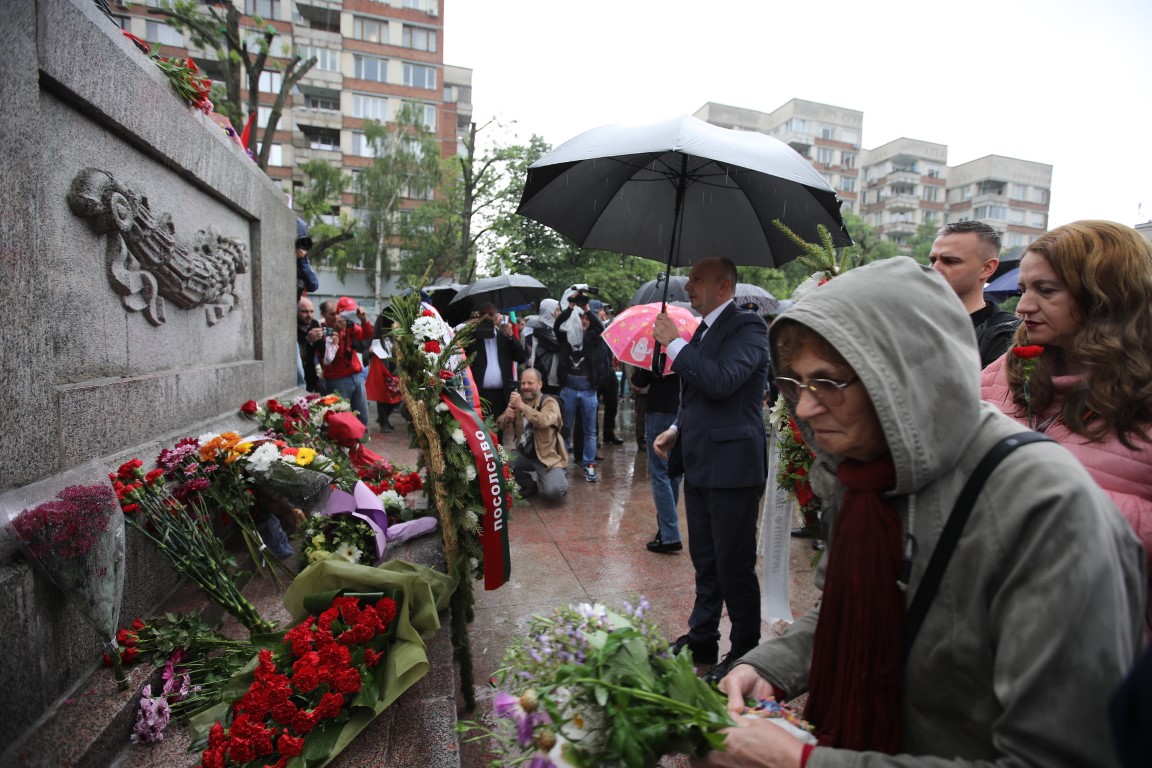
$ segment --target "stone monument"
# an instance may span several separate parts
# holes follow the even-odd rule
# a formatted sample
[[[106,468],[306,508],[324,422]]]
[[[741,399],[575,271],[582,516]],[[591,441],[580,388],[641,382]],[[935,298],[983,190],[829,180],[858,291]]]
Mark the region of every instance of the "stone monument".
[[[12,494],[82,465],[105,473],[131,455],[149,461],[180,437],[236,427],[237,407],[246,400],[275,396],[295,387],[295,218],[281,191],[215,123],[180,99],[160,70],[89,0],[11,0],[0,19],[0,137],[0,342],[4,363],[4,406],[0,411],[0,493]],[[0,697],[0,745],[11,746],[100,663],[101,639],[8,544],[0,550],[0,667],[7,695]],[[127,573],[121,618],[148,614],[177,585],[176,573],[132,530],[127,539]]]

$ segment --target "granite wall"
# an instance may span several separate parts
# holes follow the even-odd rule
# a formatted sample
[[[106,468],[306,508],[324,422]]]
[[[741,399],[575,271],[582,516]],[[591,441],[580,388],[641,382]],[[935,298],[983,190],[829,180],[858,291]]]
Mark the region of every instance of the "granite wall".
[[[164,76],[90,0],[8,0],[0,17],[0,305],[5,311],[0,331],[4,381],[0,428],[0,514],[10,517],[32,483],[58,484],[69,469],[95,478],[131,455],[149,460],[178,437],[234,427],[238,404],[294,388],[294,217],[281,192],[219,127],[178,97]],[[8,548],[0,548],[0,675],[9,694],[0,698],[0,745],[10,744],[99,663],[100,639],[38,574]],[[144,614],[176,585],[175,573],[130,531],[123,617]]]

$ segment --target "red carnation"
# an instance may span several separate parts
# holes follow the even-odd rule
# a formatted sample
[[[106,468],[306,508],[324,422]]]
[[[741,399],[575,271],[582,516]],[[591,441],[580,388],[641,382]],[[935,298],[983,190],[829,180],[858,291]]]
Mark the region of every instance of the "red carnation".
[[[246,415],[254,415],[258,410],[258,404],[253,400],[247,400],[240,408],[241,412]]]
[[[440,343],[435,340],[429,340],[424,343],[424,351],[428,353],[434,353],[439,354],[442,350]]]
[[[421,317],[435,317],[436,315],[432,310],[424,309],[421,313]]]
[[[1031,359],[1039,357],[1043,354],[1045,348],[1041,345],[1025,345],[1013,347],[1011,351],[1014,356],[1020,359]]]
[[[452,379],[456,376],[452,371],[446,370],[440,370],[438,375],[440,379],[447,381]]]

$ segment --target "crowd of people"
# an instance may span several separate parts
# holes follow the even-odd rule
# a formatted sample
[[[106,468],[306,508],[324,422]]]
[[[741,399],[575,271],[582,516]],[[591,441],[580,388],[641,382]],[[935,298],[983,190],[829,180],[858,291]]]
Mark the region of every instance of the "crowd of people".
[[[999,267],[1000,237],[986,223],[965,221],[941,228],[925,267],[903,256],[853,268],[795,302],[771,323],[732,303],[738,270],[724,257],[701,259],[692,266],[685,291],[702,322],[691,340],[683,339],[669,315],[658,315],[651,333],[671,362],[669,375],[617,364],[602,337],[611,315],[586,289],[540,302],[537,314],[512,322],[493,304],[481,308],[475,321],[473,374],[487,413],[513,451],[512,472],[523,496],[564,499],[573,470],[597,483],[603,445],[623,443],[616,433],[619,370],[633,396],[637,447],[645,450],[658,531],[646,548],[660,556],[688,549],[695,575],[695,599],[671,652],[690,652],[701,673],[728,695],[735,713],[751,698],[788,700],[807,693],[805,716],[815,724],[816,744],[805,744],[764,720],[743,720],[727,733],[726,748],[698,762],[718,766],[1150,765],[1149,578],[1152,548],[1152,245],[1134,229],[1109,222],[1082,221],[1054,229],[1027,247],[1020,264],[1020,297],[1013,313],[986,299],[982,289]],[[763,495],[769,483],[763,407],[768,391],[780,392],[814,458],[809,480],[822,505],[819,536],[828,543],[816,574],[822,601],[779,637],[762,641],[756,533]],[[313,354],[329,387],[360,373],[348,350],[380,333],[356,306],[324,301],[319,323],[306,297],[299,307],[302,360]],[[732,626],[725,644],[719,632],[723,613]],[[682,497],[687,528],[681,532],[677,507]]]

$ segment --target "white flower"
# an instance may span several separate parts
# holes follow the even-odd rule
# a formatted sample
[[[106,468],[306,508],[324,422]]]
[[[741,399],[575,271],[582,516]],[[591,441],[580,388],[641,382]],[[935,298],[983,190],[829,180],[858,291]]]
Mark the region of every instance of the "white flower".
[[[434,317],[429,317],[421,316],[416,319],[411,326],[413,334],[418,340],[423,341],[434,339],[435,340],[443,341],[443,322]]]
[[[379,494],[379,499],[385,507],[391,506],[394,507],[402,507],[404,503],[402,496],[394,490],[390,489]]]
[[[426,358],[428,367],[434,367],[437,365],[439,358],[439,353],[424,352],[423,353]]]
[[[798,301],[818,287],[820,283],[824,278],[824,272],[815,272],[800,284],[793,293],[793,300]]]
[[[202,446],[206,445],[209,442],[220,436],[216,433],[206,433],[197,437],[198,444]]]
[[[346,400],[343,399],[331,405],[330,408],[333,412],[347,412],[351,410],[350,402]]]
[[[247,458],[247,464],[250,470],[255,473],[262,473],[267,471],[271,467],[272,463],[279,459],[279,449],[271,442],[263,444],[254,450]]]
[[[310,407],[310,403],[306,397],[301,396],[294,399],[293,402],[293,406],[302,409],[307,409]]]
[[[437,412],[443,413],[449,411],[449,407],[445,403],[441,401],[441,402],[437,403],[434,409]]]
[[[462,445],[466,442],[466,438],[461,428],[455,428],[451,434],[451,439],[459,445]]]
[[[353,544],[346,544],[341,542],[336,545],[335,554],[353,563],[359,563],[363,552]]]
[[[584,618],[596,620],[597,622],[606,618],[608,613],[607,608],[603,605],[599,603],[595,604],[581,603],[574,606],[575,611]]]
[[[468,464],[465,468],[465,474],[466,480],[470,482],[476,479],[477,475],[477,472],[473,464]]]

